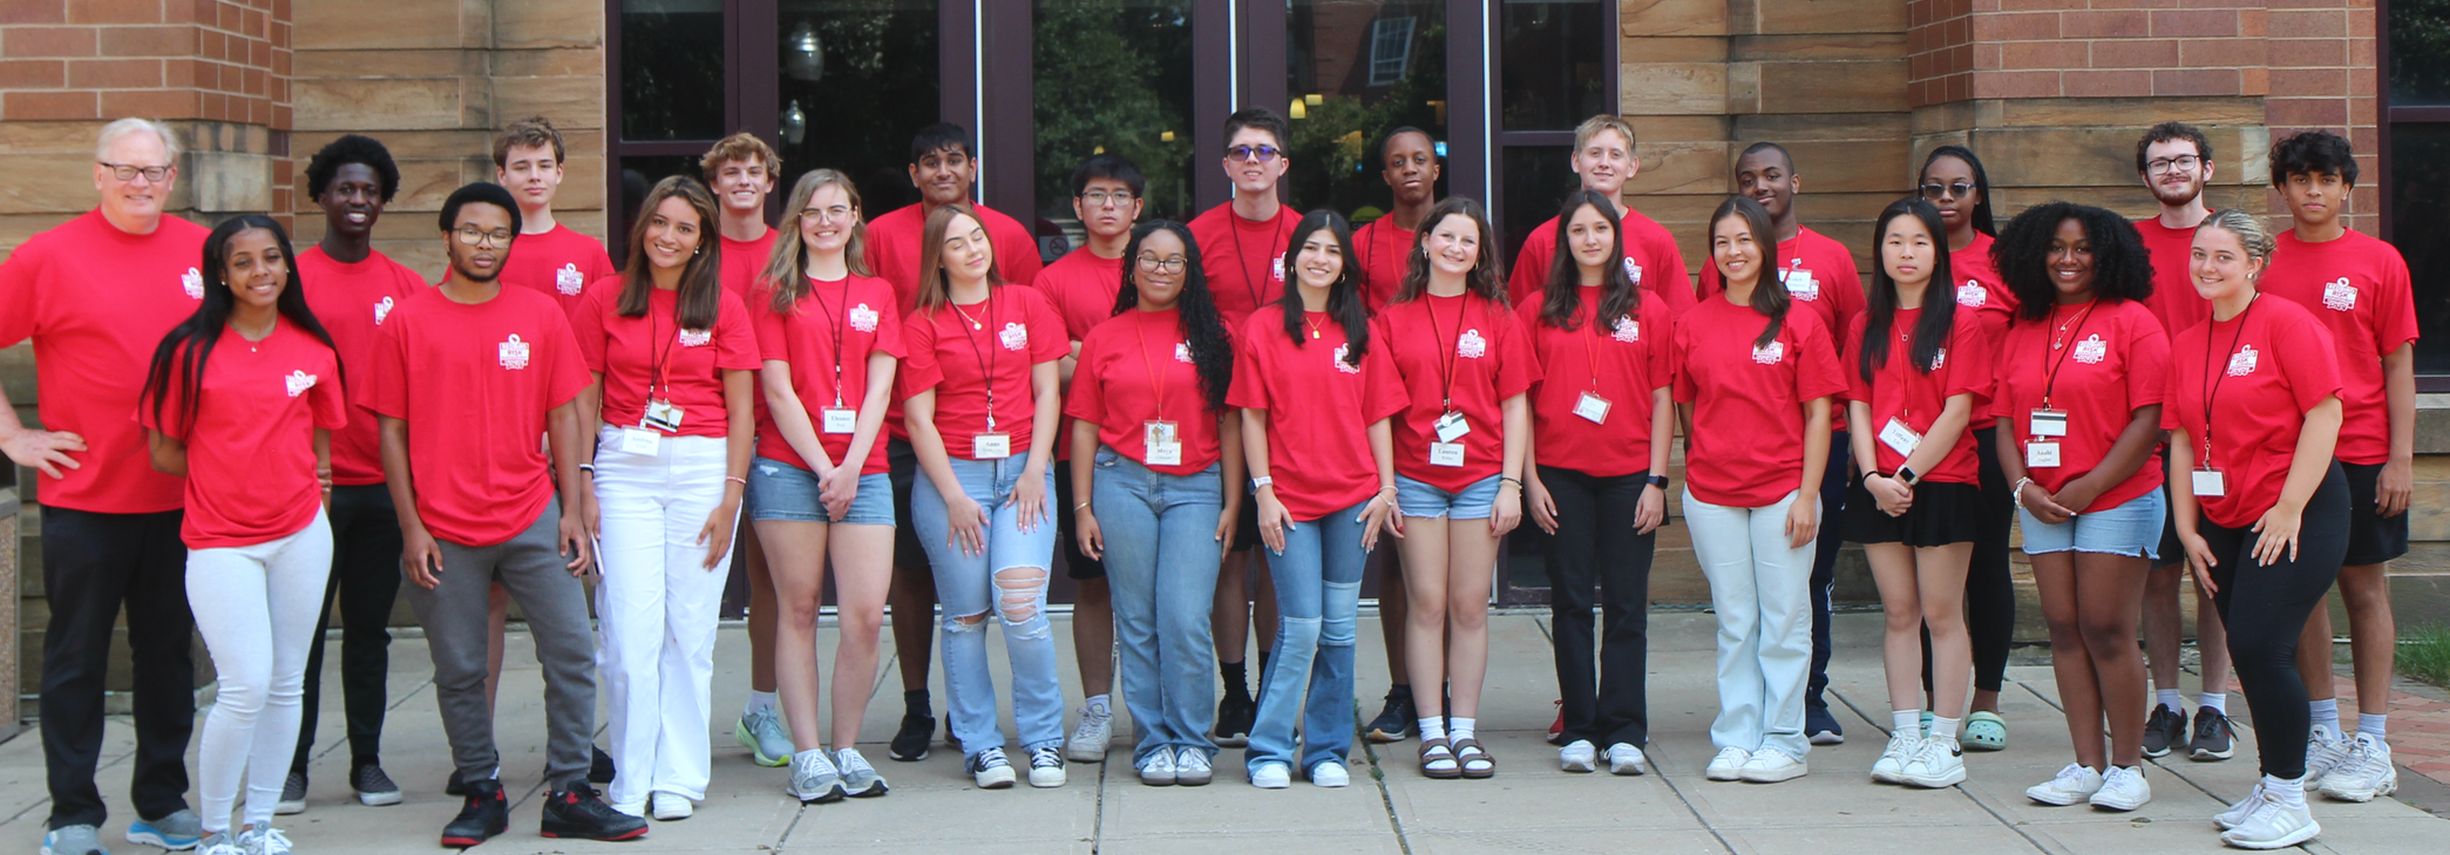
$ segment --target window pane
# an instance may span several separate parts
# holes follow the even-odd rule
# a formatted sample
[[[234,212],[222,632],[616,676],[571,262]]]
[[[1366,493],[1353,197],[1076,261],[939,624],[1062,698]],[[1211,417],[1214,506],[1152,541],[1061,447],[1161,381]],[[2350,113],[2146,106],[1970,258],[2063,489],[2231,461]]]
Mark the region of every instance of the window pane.
[[[1081,161],[1097,153],[1113,153],[1131,160],[1148,178],[1143,218],[1187,219],[1193,212],[1191,159],[1195,129],[1191,124],[1192,78],[1191,0],[1039,0],[1035,6],[1033,55],[1035,192],[1040,220],[1059,223],[1071,246],[1086,240],[1072,207],[1071,174]]]
[[[629,140],[661,140],[715,138],[724,135],[724,20],[722,0],[622,0],[620,16],[622,138]]]
[[[1393,203],[1382,175],[1376,146],[1388,131],[1405,125],[1425,130],[1444,155],[1446,135],[1445,0],[1290,0],[1288,7],[1288,90],[1294,97],[1283,110],[1291,120],[1294,165],[1287,173],[1291,199],[1301,208],[1331,207],[1358,224],[1377,218]],[[1437,193],[1445,196],[1446,183],[1442,176]]]
[[[2441,285],[2450,274],[2450,244],[2434,238],[2450,233],[2450,199],[2439,192],[2450,183],[2450,124],[2395,124],[2391,129],[2392,218],[2394,242],[2405,256],[2414,286],[2419,328],[2431,332],[2450,328],[2450,288]],[[2418,340],[2417,371],[2430,374],[2450,372],[2450,342],[2435,334]]]
[[[673,175],[684,175],[695,178],[701,177],[698,160],[695,155],[668,155],[636,156],[619,157],[620,180],[619,209],[610,221],[611,233],[603,236],[617,264],[622,257],[626,239],[637,213],[637,208],[656,182]]]
[[[2437,105],[2450,104],[2450,0],[2390,0],[2387,30],[2390,41],[2390,101],[2394,106]]]
[[[1502,65],[1497,103],[1501,105],[1503,128],[1510,131],[1541,130],[1571,130],[1590,115],[1613,111],[1604,96],[1617,69],[1604,66],[1605,40],[1617,32],[1612,3],[1595,0],[1506,0],[1501,7]]]
[[[937,0],[780,0],[775,30],[781,79],[775,108],[780,114],[780,153],[785,165],[777,193],[785,193],[802,173],[828,167],[849,174],[861,191],[864,213],[870,218],[919,200],[907,173],[909,140],[915,131],[941,119],[938,16]]]
[[[1572,171],[1569,159],[1571,146],[1510,146],[1504,148],[1498,158],[1503,206],[1499,214],[1500,244],[1504,250],[1503,258],[1511,265],[1526,235],[1541,223],[1553,216],[1568,194],[1580,187],[1580,179]]]

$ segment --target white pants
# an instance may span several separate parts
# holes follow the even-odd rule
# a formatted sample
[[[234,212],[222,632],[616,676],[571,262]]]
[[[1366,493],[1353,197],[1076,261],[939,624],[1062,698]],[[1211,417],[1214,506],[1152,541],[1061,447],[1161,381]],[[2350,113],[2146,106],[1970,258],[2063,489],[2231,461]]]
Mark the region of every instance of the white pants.
[[[243,825],[269,825],[297,746],[305,665],[329,576],[333,545],[327,518],[320,511],[308,527],[285,537],[251,546],[189,550],[184,582],[195,624],[205,640],[218,675],[217,698],[205,721],[197,763],[203,829],[226,832],[243,776],[246,792]]]
[[[1720,710],[1710,729],[1715,748],[1735,747],[1751,753],[1773,748],[1801,760],[1810,749],[1803,733],[1803,699],[1813,650],[1809,583],[1815,544],[1789,548],[1784,520],[1798,495],[1791,493],[1773,505],[1757,508],[1715,506],[1695,499],[1688,489],[1684,496],[1684,508],[1696,556],[1706,576],[1718,622],[1716,667]]]
[[[707,569],[708,548],[697,537],[725,492],[726,440],[708,437],[662,437],[653,456],[621,452],[618,430],[607,426],[600,437],[594,477],[601,527],[598,546],[603,577],[597,588],[599,684],[607,701],[609,751],[618,771],[605,796],[612,807],[638,814],[651,792],[668,792],[701,801],[710,776],[710,688],[717,613],[730,566],[728,550]]]

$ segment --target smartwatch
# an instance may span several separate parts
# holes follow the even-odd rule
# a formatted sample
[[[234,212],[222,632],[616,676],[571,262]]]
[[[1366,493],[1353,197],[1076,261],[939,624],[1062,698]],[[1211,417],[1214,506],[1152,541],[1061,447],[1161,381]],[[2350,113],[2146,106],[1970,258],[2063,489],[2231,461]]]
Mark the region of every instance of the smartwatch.
[[[1670,484],[1670,478],[1666,475],[1654,474],[1646,478],[1647,483],[1651,486],[1657,487],[1664,491]]]

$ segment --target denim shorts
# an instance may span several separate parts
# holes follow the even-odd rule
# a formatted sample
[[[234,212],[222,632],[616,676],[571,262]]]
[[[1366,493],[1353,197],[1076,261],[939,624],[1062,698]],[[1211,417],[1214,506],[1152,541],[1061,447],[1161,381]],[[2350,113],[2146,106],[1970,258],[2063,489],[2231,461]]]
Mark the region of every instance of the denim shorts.
[[[2164,494],[2156,489],[2107,510],[2081,513],[2060,525],[2046,525],[2022,508],[2018,509],[2024,552],[2029,555],[2050,554],[2071,551],[2157,559],[2166,517]]]
[[[1492,475],[1472,483],[1461,490],[1452,492],[1398,474],[1396,480],[1398,508],[1404,517],[1436,518],[1440,517],[1457,520],[1486,519],[1492,516],[1494,502],[1498,495],[1501,475]]]
[[[858,480],[858,491],[842,520],[832,520],[820,499],[821,483],[814,471],[760,456],[752,460],[747,491],[752,521],[765,520],[895,526],[891,479],[884,473],[862,474]]]

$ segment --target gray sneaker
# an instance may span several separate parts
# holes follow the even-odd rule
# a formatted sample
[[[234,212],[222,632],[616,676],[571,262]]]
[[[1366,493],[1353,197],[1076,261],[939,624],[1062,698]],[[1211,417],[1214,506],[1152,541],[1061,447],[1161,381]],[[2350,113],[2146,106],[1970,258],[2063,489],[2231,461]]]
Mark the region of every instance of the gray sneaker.
[[[287,776],[279,799],[276,804],[274,814],[279,815],[294,815],[304,812],[307,806],[308,778],[302,771],[291,771]]]
[[[851,798],[864,798],[882,796],[889,792],[889,786],[887,782],[856,748],[846,748],[835,751],[834,762],[840,775],[845,793]]]
[[[358,801],[365,806],[386,806],[399,804],[402,800],[402,793],[398,785],[392,781],[378,764],[368,763],[354,767],[351,774],[351,785]]]
[[[742,746],[751,750],[753,761],[759,766],[778,767],[787,765],[795,752],[793,743],[783,722],[773,712],[745,713],[735,726],[735,738]]]
[[[95,825],[68,825],[48,831],[44,837],[40,851],[41,855],[108,855],[108,850],[101,845],[99,830]]]
[[[140,819],[132,823],[126,833],[126,838],[130,843],[177,851],[192,849],[198,845],[203,835],[200,816],[194,810],[183,808],[168,815],[151,819]]]
[[[237,846],[242,855],[292,855],[292,844],[281,831],[265,826],[258,826],[241,831],[237,836]]]
[[[821,748],[794,753],[791,757],[792,776],[788,792],[803,803],[828,803],[841,800],[846,794],[841,774]]]

